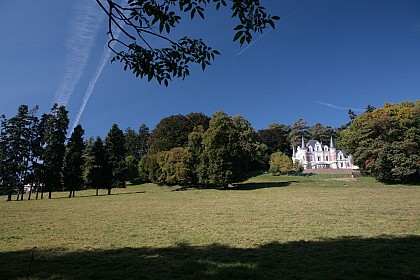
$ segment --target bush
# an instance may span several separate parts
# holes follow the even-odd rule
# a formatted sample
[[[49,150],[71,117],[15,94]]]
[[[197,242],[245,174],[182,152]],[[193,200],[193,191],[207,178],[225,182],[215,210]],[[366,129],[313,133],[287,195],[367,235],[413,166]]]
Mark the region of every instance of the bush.
[[[292,160],[288,156],[281,152],[276,152],[272,154],[271,154],[269,163],[270,167],[269,171],[274,175],[278,175],[286,173],[293,170],[294,168]]]

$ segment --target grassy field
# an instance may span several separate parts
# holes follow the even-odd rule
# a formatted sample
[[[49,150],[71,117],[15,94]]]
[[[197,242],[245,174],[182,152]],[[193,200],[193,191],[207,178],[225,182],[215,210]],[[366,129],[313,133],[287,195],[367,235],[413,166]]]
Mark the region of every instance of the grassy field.
[[[67,193],[53,193],[53,199],[5,202],[5,197],[0,197],[1,224],[0,233],[0,279],[26,279],[33,253],[34,257],[29,274],[31,279],[309,279],[420,279],[420,186],[389,186],[380,184],[369,178],[334,178],[327,176],[287,176],[275,177],[265,174],[253,178],[228,190],[202,190],[190,189],[178,192],[176,187],[160,187],[150,184],[113,190],[113,195],[94,196],[94,190],[76,192],[76,198],[66,198]]]

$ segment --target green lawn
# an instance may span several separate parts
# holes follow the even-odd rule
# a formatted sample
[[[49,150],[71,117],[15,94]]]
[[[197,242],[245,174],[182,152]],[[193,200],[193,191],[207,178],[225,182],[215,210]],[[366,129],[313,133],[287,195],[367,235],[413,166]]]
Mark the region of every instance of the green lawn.
[[[34,256],[29,279],[297,279],[301,278],[324,279],[420,279],[420,186],[389,186],[380,184],[369,178],[359,178],[355,181],[325,176],[280,176],[260,175],[229,190],[202,190],[190,189],[177,192],[175,187],[160,187],[150,184],[113,190],[114,195],[106,196],[104,189],[99,197],[94,196],[94,190],[76,192],[76,198],[66,198],[67,193],[53,193],[53,199],[5,202],[5,197],[0,197],[1,224],[0,233],[0,279],[26,279],[32,252]]]

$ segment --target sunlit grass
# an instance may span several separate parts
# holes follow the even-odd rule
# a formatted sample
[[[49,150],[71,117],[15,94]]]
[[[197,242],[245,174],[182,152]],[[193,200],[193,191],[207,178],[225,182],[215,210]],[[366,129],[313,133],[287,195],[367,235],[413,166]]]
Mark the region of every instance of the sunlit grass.
[[[123,248],[148,248],[155,249],[176,248],[181,246],[208,247],[215,244],[240,249],[252,249],[274,243],[284,244],[299,241],[316,242],[328,239],[337,239],[349,236],[363,238],[420,236],[420,186],[387,186],[376,182],[370,178],[334,178],[322,176],[285,176],[275,177],[264,173],[228,190],[207,190],[189,189],[185,191],[174,191],[176,187],[160,187],[150,184],[112,190],[114,195],[107,196],[104,189],[97,198],[94,190],[76,192],[76,198],[66,198],[67,193],[53,193],[53,199],[5,202],[5,197],[1,197],[0,208],[1,213],[0,252],[4,253],[36,250],[56,256],[73,252],[93,252],[97,250],[117,250]],[[251,271],[256,263],[245,263],[241,262],[223,262],[214,268],[219,271],[227,266],[236,271],[244,266]],[[196,266],[214,267],[211,259],[193,260]],[[15,262],[10,267],[20,267]],[[170,274],[168,278],[178,278]]]

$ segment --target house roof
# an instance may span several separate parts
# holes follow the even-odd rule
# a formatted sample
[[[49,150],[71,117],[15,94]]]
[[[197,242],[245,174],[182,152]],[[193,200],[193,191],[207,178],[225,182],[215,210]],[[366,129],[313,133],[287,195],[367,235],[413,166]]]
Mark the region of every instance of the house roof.
[[[310,140],[306,145],[306,147],[310,147],[311,146],[313,148],[315,148],[315,146],[318,142],[318,144],[320,143],[316,140]]]

